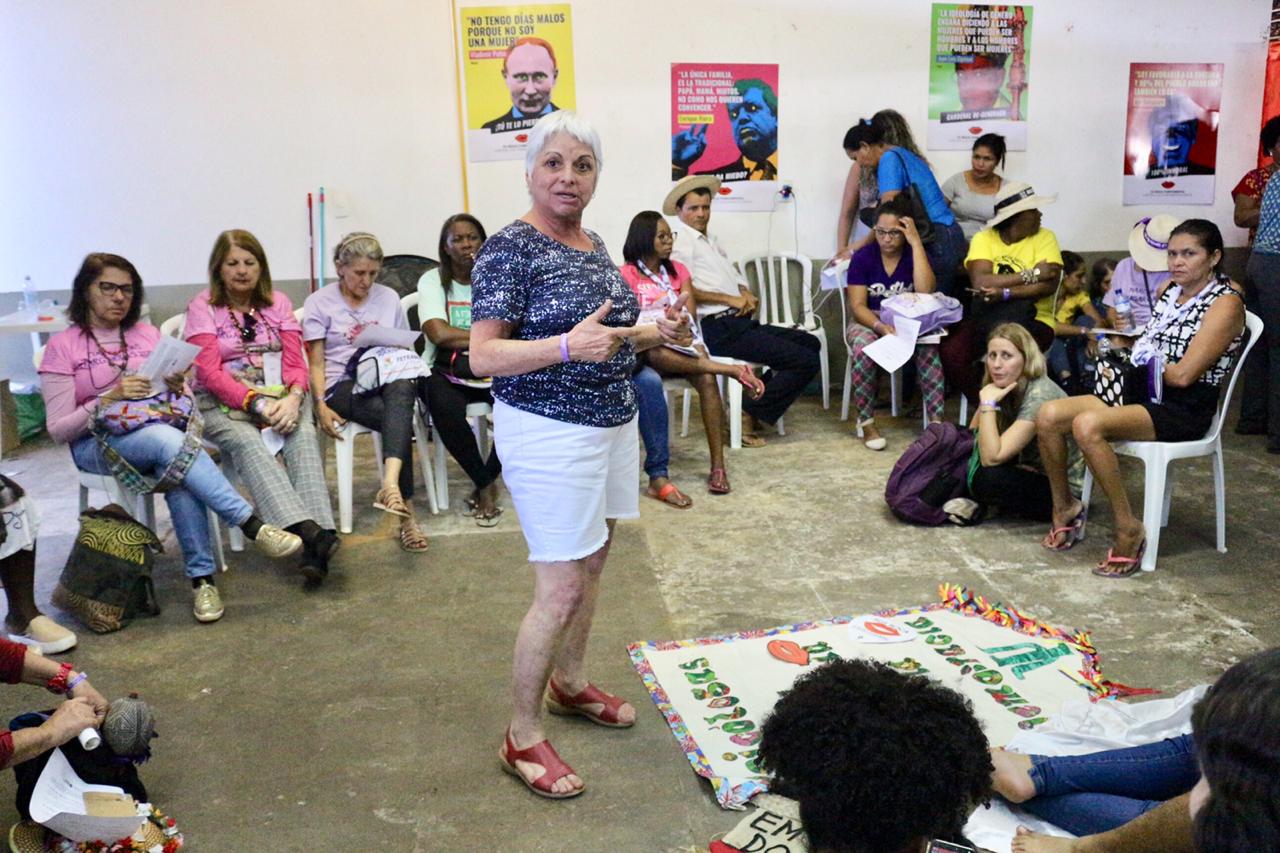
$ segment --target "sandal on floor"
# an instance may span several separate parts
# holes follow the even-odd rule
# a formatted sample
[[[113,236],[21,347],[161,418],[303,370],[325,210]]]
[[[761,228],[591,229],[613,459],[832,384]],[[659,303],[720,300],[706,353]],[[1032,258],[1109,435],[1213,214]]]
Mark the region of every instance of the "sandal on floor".
[[[522,750],[515,749],[509,728],[504,738],[504,743],[499,752],[499,757],[503,771],[518,777],[534,794],[551,799],[565,799],[577,796],[583,793],[584,787],[561,793],[553,791],[553,783],[569,775],[576,775],[572,769],[562,761],[553,747],[545,739],[534,745]],[[516,761],[538,764],[544,768],[543,773],[531,781],[517,768]]]
[[[1084,536],[1083,530],[1087,517],[1087,507],[1083,506],[1068,526],[1054,528],[1053,526],[1041,543],[1042,547],[1049,550],[1062,552],[1069,550],[1078,542],[1083,540]],[[1059,543],[1058,537],[1064,533],[1068,535]]]
[[[490,510],[486,511],[476,510],[472,515],[479,527],[486,528],[491,528],[497,525],[503,512],[503,507],[495,506]]]
[[[405,502],[398,488],[391,488],[383,487],[377,493],[372,507],[406,519],[411,515]]]
[[[727,476],[727,471],[723,468],[712,468],[708,477],[707,482],[708,491],[712,494],[722,495],[731,493],[731,488]]]
[[[407,524],[402,523],[399,532],[399,543],[402,550],[412,553],[420,553],[428,550],[429,544],[428,538],[418,525],[416,521],[411,519]]]
[[[644,495],[674,508],[683,510],[692,507],[692,500],[682,493],[673,482],[668,482],[655,493],[650,487],[646,487]]]
[[[618,711],[628,701],[621,697],[607,693],[588,683],[584,689],[574,696],[569,696],[560,690],[553,679],[549,679],[544,699],[545,705],[550,713],[558,715],[580,715],[601,726],[617,728],[630,728],[635,722],[621,722]],[[602,705],[602,710],[596,711],[586,706]]]
[[[1107,556],[1092,571],[1095,575],[1108,578],[1126,578],[1136,574],[1140,569],[1147,545],[1145,537],[1134,557],[1115,556],[1112,549],[1108,549]]]

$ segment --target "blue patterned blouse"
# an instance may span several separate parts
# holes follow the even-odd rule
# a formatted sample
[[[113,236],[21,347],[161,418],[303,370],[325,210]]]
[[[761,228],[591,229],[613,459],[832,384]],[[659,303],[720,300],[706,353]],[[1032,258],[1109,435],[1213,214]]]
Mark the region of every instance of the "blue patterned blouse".
[[[513,340],[536,340],[556,337],[570,330],[610,297],[614,304],[603,324],[617,327],[634,326],[639,314],[638,302],[608,254],[598,234],[587,232],[595,247],[590,253],[569,247],[545,235],[526,222],[516,221],[489,238],[479,252],[472,274],[472,322],[499,320],[511,323]],[[625,341],[618,353],[604,363],[569,362],[514,376],[494,377],[492,395],[508,405],[553,419],[586,426],[613,427],[628,422],[637,412],[632,377],[636,356],[630,341]]]

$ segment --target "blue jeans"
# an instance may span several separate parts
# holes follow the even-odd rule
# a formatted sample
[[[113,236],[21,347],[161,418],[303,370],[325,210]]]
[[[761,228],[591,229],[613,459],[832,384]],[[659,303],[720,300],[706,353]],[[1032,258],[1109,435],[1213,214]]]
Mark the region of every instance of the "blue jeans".
[[[1032,756],[1033,767],[1030,774],[1037,792],[1035,797],[1021,804],[1020,808],[1079,836],[1102,833],[1129,822],[1167,800],[1187,792],[1194,786],[1200,775],[1194,753],[1194,744],[1190,735],[1184,735],[1135,747],[1074,756]]]
[[[201,451],[180,486],[164,493],[175,532],[183,554],[186,574],[192,578],[213,575],[216,569],[213,557],[206,508],[210,508],[232,527],[242,525],[253,513],[252,507],[226,479],[207,453]],[[184,433],[170,426],[158,424],[144,427],[127,434],[107,438],[107,443],[143,475],[158,476],[181,449]],[[110,476],[111,471],[95,438],[87,436],[72,443],[70,448],[75,465],[85,472]]]
[[[638,426],[645,448],[644,470],[650,478],[667,477],[670,456],[669,441],[669,419],[666,398],[661,376],[650,367],[644,366],[631,377],[636,391],[638,407]]]
[[[937,290],[946,295],[956,297],[956,278],[962,261],[967,253],[968,243],[965,239],[961,227],[955,223],[948,226],[942,226],[935,223],[934,228],[937,233],[934,241],[925,245],[925,249],[935,276]]]

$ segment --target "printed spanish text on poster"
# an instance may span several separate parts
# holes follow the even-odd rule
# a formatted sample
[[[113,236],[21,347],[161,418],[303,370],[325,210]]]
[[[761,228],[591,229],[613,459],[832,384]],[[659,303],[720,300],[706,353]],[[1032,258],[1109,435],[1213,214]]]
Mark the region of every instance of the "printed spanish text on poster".
[[[778,116],[778,66],[774,64],[712,63],[673,63],[671,69],[671,169],[673,182],[691,174],[711,174],[723,181],[715,203],[717,208],[738,211],[771,211],[779,187]]]
[[[1125,140],[1123,204],[1128,205],[1162,204],[1205,205],[1213,203],[1215,183],[1217,138],[1222,91],[1223,65],[1204,63],[1134,63],[1130,65],[1128,107]]]
[[[1004,135],[1009,150],[1026,150],[1032,6],[1019,5],[935,4],[931,7],[931,57],[927,148],[939,150],[969,150],[978,137],[989,132]]]
[[[509,6],[463,7],[459,11],[460,58],[468,158],[472,161],[522,160],[530,128],[540,117],[560,109],[574,110],[576,101],[570,7],[567,3]]]

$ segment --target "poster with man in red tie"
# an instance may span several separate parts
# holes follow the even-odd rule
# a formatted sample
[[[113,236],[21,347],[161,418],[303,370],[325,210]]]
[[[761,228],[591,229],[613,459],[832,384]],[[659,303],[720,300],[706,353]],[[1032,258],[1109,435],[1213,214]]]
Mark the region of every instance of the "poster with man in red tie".
[[[722,181],[716,206],[740,211],[771,210],[780,184],[778,150],[778,64],[726,63],[673,63],[671,67],[671,162],[672,182],[692,174],[717,175]]]

